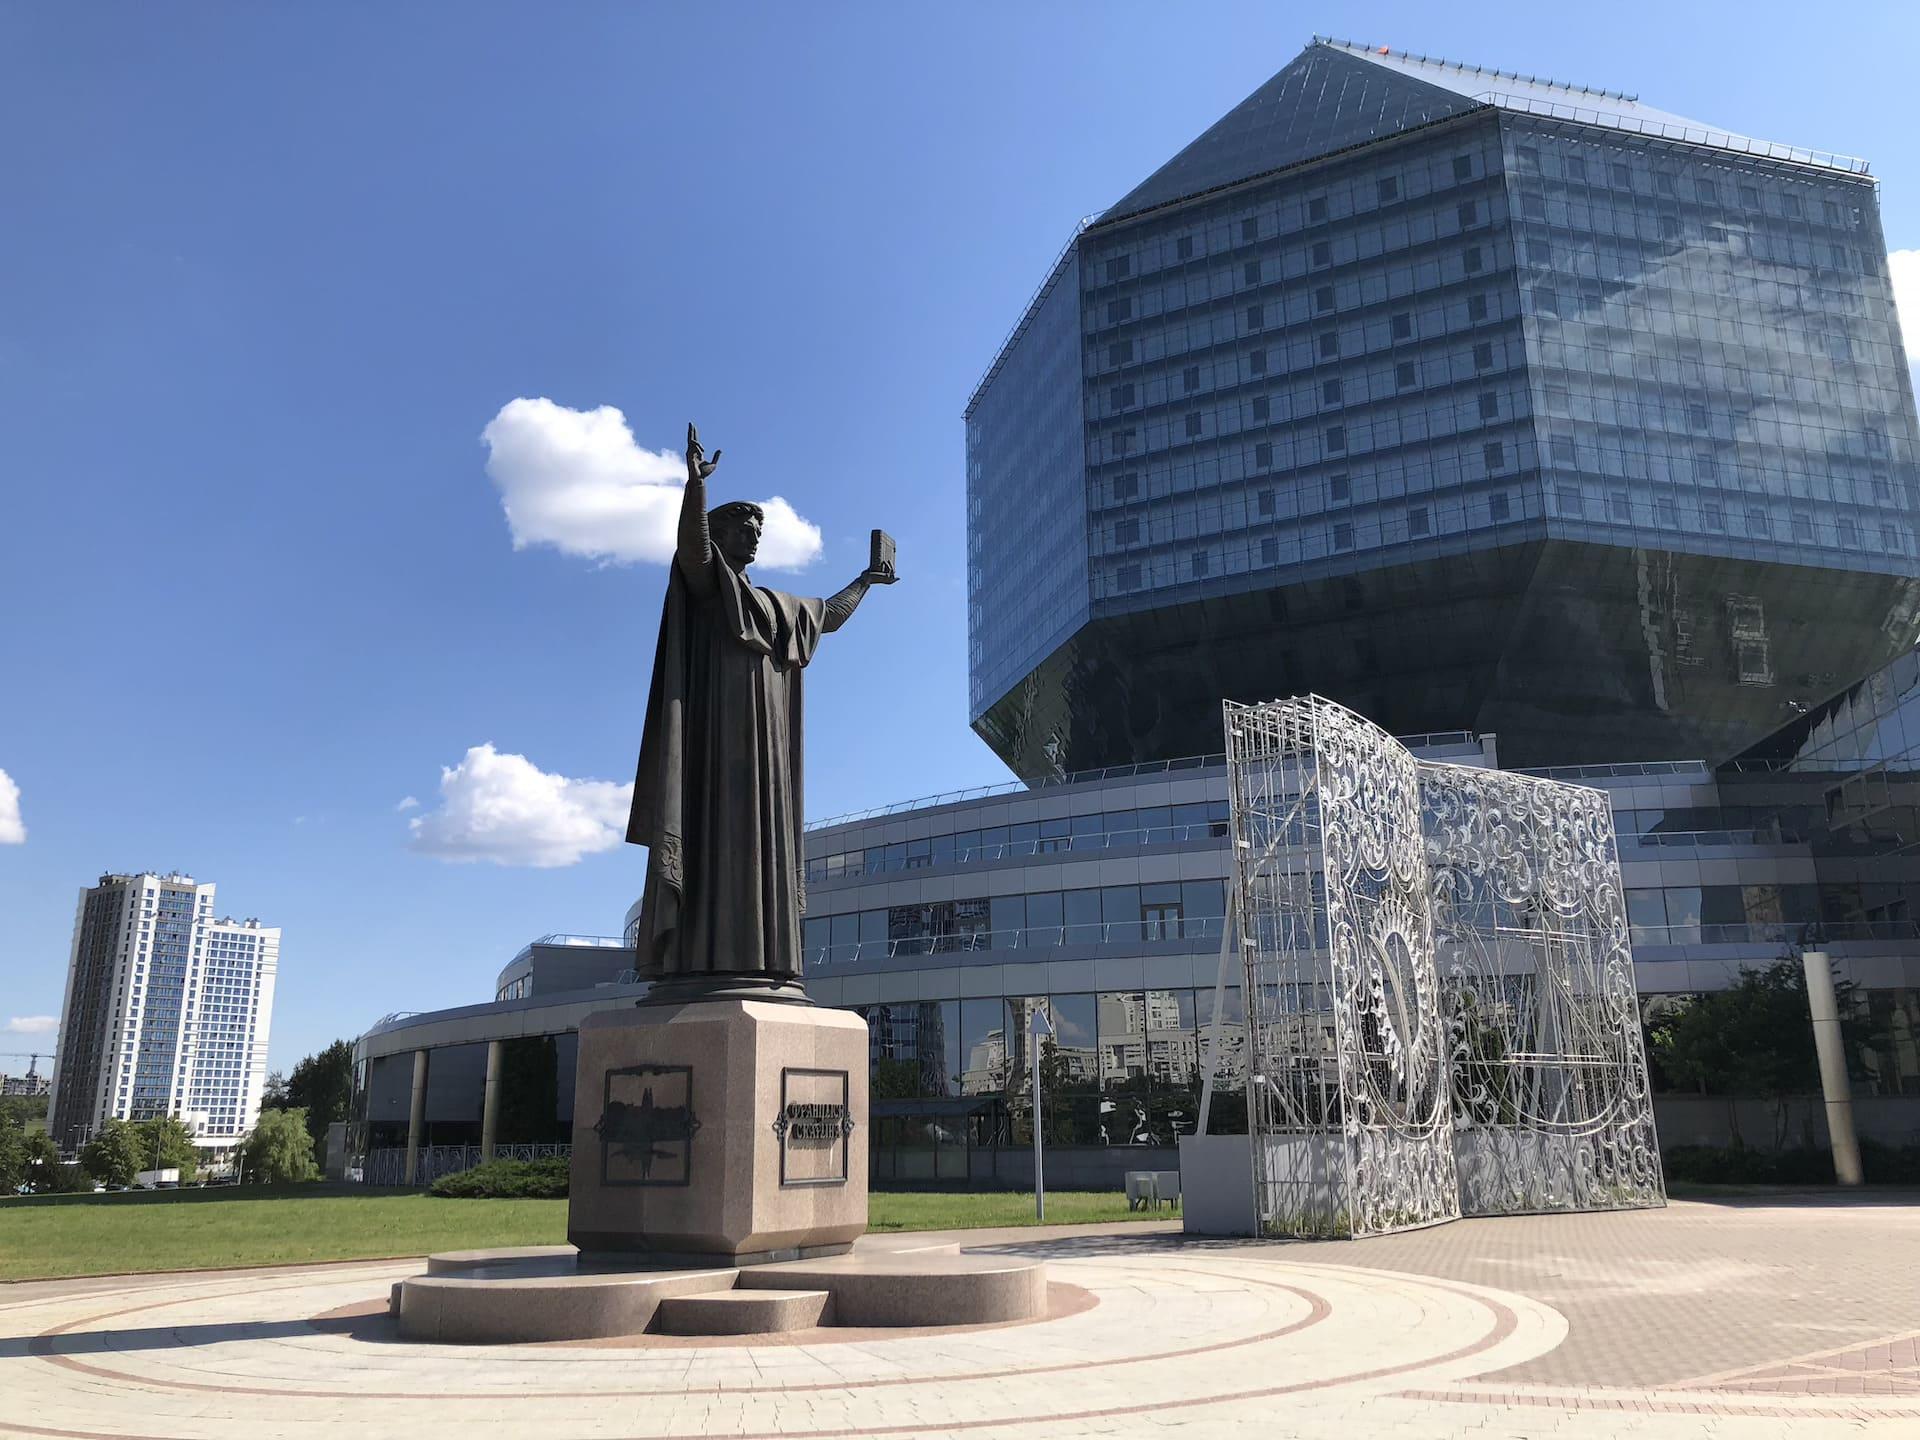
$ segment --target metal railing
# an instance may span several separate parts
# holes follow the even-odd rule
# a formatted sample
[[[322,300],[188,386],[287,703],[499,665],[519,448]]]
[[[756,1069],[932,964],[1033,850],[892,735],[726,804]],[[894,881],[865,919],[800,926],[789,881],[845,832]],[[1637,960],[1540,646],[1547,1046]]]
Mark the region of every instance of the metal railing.
[[[461,1173],[484,1162],[483,1146],[475,1145],[435,1145],[419,1147],[414,1184],[423,1188],[444,1175]],[[374,1148],[366,1152],[360,1162],[360,1184],[384,1186],[405,1185],[406,1147]],[[526,1161],[571,1157],[571,1144],[512,1144],[495,1146],[493,1159]]]
[[[1622,851],[1632,848],[1703,848],[1743,845],[1763,846],[1800,845],[1807,843],[1806,836],[1785,827],[1768,827],[1680,832],[1652,832],[1644,833],[1620,832],[1617,838]]]
[[[1557,780],[1576,780],[1671,775],[1707,775],[1712,772],[1703,760],[1674,760],[1540,767],[1522,767],[1509,772]]]
[[[833,943],[805,947],[804,958],[809,974],[821,969],[896,958],[994,951],[1048,949],[1072,945],[1153,944],[1187,940],[1220,940],[1222,917],[1182,917],[1162,919],[1026,926],[996,930],[985,929],[936,935]]]
[[[1220,820],[1069,836],[1056,836],[976,846],[956,847],[952,854],[913,856],[894,861],[868,858],[859,867],[832,869],[828,863],[831,856],[808,860],[808,879],[814,881],[896,873],[951,864],[962,865],[1045,854],[1083,852],[1164,844],[1179,844],[1208,839],[1226,839],[1226,821]]]
[[[1056,787],[1113,779],[1132,778],[1225,766],[1224,753],[1196,756],[1070,772],[1058,777],[1008,781],[935,794],[806,822],[805,830],[814,831],[855,822],[888,817],[964,801],[1016,794],[1029,794]]]
[[[1870,164],[1864,159],[1813,149],[1760,140],[1702,126],[1692,126],[1604,109],[1490,90],[1472,96],[1477,101],[1505,109],[1751,155],[1763,158],[1813,166],[1861,176],[1871,175]]]
[[[1811,922],[1753,922],[1718,924],[1678,924],[1658,925],[1630,924],[1630,937],[1634,946],[1744,944],[1773,945],[1800,944]],[[1896,942],[1920,939],[1920,922],[1909,920],[1890,921],[1820,922],[1819,929],[1827,943],[1865,942]]]

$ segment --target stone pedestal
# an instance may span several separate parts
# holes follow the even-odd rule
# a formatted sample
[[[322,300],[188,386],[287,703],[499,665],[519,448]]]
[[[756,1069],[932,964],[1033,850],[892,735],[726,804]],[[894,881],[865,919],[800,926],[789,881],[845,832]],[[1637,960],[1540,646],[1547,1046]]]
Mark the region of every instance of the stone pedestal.
[[[646,1253],[752,1264],[842,1253],[866,1229],[868,1214],[868,1037],[865,1021],[853,1013],[799,1004],[730,999],[594,1013],[579,1026],[568,1239],[584,1253]]]

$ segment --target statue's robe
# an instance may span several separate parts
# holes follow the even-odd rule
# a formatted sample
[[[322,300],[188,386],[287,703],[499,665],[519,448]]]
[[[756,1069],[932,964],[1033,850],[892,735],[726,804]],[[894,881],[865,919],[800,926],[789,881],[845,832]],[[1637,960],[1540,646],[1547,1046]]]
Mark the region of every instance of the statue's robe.
[[[683,554],[672,564],[657,645],[627,840],[649,848],[637,944],[641,979],[738,972],[784,977],[801,973],[800,917],[805,904],[802,840],[802,676],[822,636],[827,602],[757,587],[712,547],[703,556]]]

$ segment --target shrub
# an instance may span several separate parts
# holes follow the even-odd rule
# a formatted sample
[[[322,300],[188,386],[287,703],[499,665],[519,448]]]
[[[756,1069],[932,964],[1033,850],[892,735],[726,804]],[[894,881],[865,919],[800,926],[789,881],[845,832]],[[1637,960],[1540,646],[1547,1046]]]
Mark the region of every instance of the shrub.
[[[1795,1148],[1774,1152],[1741,1147],[1680,1146],[1664,1152],[1663,1167],[1667,1180],[1705,1184],[1829,1185],[1835,1180],[1831,1151],[1825,1148]],[[1920,1182],[1920,1146],[1893,1147],[1866,1138],[1860,1141],[1863,1174],[1868,1183],[1895,1184]]]
[[[440,1177],[431,1185],[429,1193],[440,1198],[523,1198],[532,1199],[565,1198],[569,1194],[570,1162],[562,1156],[531,1161],[495,1160],[465,1171]]]

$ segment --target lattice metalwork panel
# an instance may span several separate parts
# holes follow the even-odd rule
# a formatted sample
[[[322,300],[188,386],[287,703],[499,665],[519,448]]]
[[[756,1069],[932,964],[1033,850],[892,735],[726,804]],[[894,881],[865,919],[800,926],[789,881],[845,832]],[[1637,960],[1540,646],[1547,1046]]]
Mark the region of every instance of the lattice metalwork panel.
[[[1611,807],[1603,791],[1494,770],[1421,762],[1418,771],[1432,890],[1437,959],[1447,1015],[1447,1042],[1462,1210],[1477,1215],[1658,1206],[1664,1199]]]
[[[1243,949],[1250,1061],[1249,1122],[1258,1213],[1264,1234],[1365,1236],[1450,1219],[1459,1214],[1446,1075],[1445,1020],[1434,962],[1430,888],[1423,847],[1417,766],[1410,753],[1366,720],[1319,697],[1225,707],[1235,865],[1235,903]]]

